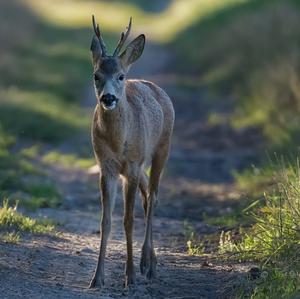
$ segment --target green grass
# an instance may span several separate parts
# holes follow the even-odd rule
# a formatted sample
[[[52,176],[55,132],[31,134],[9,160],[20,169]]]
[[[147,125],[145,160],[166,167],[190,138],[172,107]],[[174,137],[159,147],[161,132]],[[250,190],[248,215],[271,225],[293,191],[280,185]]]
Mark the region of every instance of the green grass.
[[[75,104],[69,103],[65,103],[63,99],[47,92],[26,91],[19,89],[12,88],[0,93],[0,113],[1,125],[5,132],[16,139],[18,138],[29,139],[35,141],[42,141],[56,144],[65,140],[88,129],[89,125],[89,120]]]
[[[238,189],[247,194],[252,198],[258,197],[262,195],[264,191],[273,186],[276,181],[278,175],[277,171],[281,168],[277,165],[277,162],[269,161],[269,163],[265,163],[262,167],[253,166],[239,173],[237,172],[234,173],[234,176],[236,183]]]
[[[27,232],[33,233],[40,234],[50,233],[54,231],[54,226],[48,223],[43,223],[43,222],[23,215],[17,211],[17,206],[12,207],[8,205],[8,200],[4,200],[3,204],[0,208],[0,230],[2,233],[1,239],[6,242],[10,242],[17,243],[20,239],[20,233]]]
[[[2,234],[1,238],[0,238],[3,242],[8,243],[18,244],[20,241],[20,234],[17,232],[7,232],[3,234]]]
[[[31,196],[25,200],[22,201],[22,205],[26,207],[27,209],[31,210],[35,210],[39,208],[47,208],[51,207],[52,208],[60,206],[62,203],[62,199],[61,195],[53,184],[38,184],[34,185],[34,184],[29,185],[26,189],[26,192]]]
[[[264,201],[259,209],[256,208],[251,214],[255,222],[250,232],[246,234],[243,241],[240,245],[241,253],[248,258],[262,260],[266,263],[270,260],[282,259],[285,257],[290,258],[300,253],[300,203],[299,199],[300,192],[298,172],[290,174],[284,173],[286,177],[282,177],[282,181],[278,182],[278,190],[272,194],[265,194]],[[298,262],[300,268],[300,259]],[[292,259],[295,263],[297,260]]]
[[[82,99],[84,86],[90,79],[92,70],[90,60],[89,46],[91,35],[90,30],[79,28],[67,29],[48,24],[45,20],[39,18],[26,6],[25,2],[3,0],[0,4],[0,24],[2,29],[0,33],[1,53],[0,65],[0,196],[18,199],[20,204],[32,209],[39,207],[58,206],[61,200],[55,187],[46,177],[44,167],[38,160],[38,152],[26,152],[27,144],[38,144],[42,146],[46,144],[57,146],[80,134],[89,134],[90,120],[90,111],[79,106]],[[80,151],[77,147],[70,155],[81,160]],[[19,26],[14,26],[17,18]]]
[[[190,255],[198,256],[202,256],[206,254],[207,252],[207,244],[200,240],[199,236],[196,234],[194,229],[186,220],[183,224],[184,231],[186,243],[187,253]],[[207,243],[207,238],[205,238]]]
[[[204,218],[204,221],[210,224],[224,226],[225,228],[221,233],[219,237],[218,253],[221,260],[225,259],[251,262],[259,265],[261,274],[258,279],[253,280],[250,276],[239,281],[235,292],[236,298],[250,298],[254,299],[267,298],[297,298],[300,294],[300,173],[299,162],[294,160],[288,163],[283,159],[276,158],[265,171],[254,168],[238,178],[238,182],[241,184],[243,191],[247,193],[247,200],[242,196],[241,204],[237,210],[227,215],[213,218]],[[210,249],[215,253],[214,248],[203,242],[203,238],[198,237],[191,227],[186,225],[187,252],[192,255],[203,255]],[[214,235],[205,237],[205,240],[214,240]]]
[[[3,145],[0,149],[0,191],[1,195],[4,195],[6,191],[13,190],[23,190],[25,185],[23,178],[27,176],[42,176],[43,174],[42,170],[41,170],[29,160],[24,157],[19,153],[15,153],[14,155],[10,153],[10,145],[6,144],[7,145]]]
[[[193,73],[193,80],[198,82],[198,86],[206,86],[224,100],[228,97],[235,99],[235,110],[231,117],[231,123],[236,128],[252,127],[261,129],[267,141],[268,147],[285,150],[296,144],[300,134],[300,122],[299,111],[300,107],[299,84],[300,46],[299,42],[300,32],[300,2],[295,0],[282,1],[278,0],[256,0],[242,2],[237,1],[204,17],[199,18],[191,27],[174,39],[173,44],[177,49],[178,54],[176,66],[181,73]],[[217,119],[223,119],[220,115]]]
[[[43,166],[32,160],[33,157],[36,152],[35,147],[32,149],[25,148],[13,154],[10,153],[11,139],[7,138],[3,130],[2,133],[2,139],[0,151],[0,197],[9,197],[16,200],[19,200],[20,205],[32,210],[39,208],[52,207],[59,206],[62,202],[62,198],[54,183],[49,179],[43,169]]]
[[[240,298],[292,298],[296,298],[300,293],[300,194],[300,175],[298,163],[288,164],[281,163],[273,173],[276,173],[275,184],[271,185],[265,193],[263,198],[254,202],[247,210],[248,215],[252,218],[253,224],[250,229],[246,229],[241,234],[240,241],[234,240],[230,231],[221,234],[219,250],[222,254],[230,252],[236,259],[259,262],[263,274],[257,282],[247,281],[251,288],[251,296],[245,292],[241,293]]]
[[[242,217],[241,215],[241,211],[242,210],[238,209],[236,211],[229,213],[225,215],[208,217],[209,216],[205,216],[203,219],[204,222],[210,225],[220,226],[231,227],[236,226],[239,224]]]
[[[236,211],[224,216],[204,220],[209,224],[225,226],[227,230],[223,231],[219,239],[219,248],[220,258],[229,257],[240,260],[252,261],[260,265],[262,276],[257,280],[246,280],[237,293],[238,298],[298,298],[300,294],[300,259],[300,209],[300,186],[298,165],[294,158],[298,153],[300,130],[299,66],[300,62],[300,2],[296,0],[279,1],[255,0],[232,3],[203,17],[199,17],[197,21],[175,39],[172,44],[177,50],[176,69],[184,76],[192,74],[191,79],[200,87],[204,87],[223,101],[233,99],[234,109],[229,117],[231,125],[236,129],[251,128],[259,129],[265,138],[261,145],[271,153],[275,151],[286,156],[291,156],[292,163],[286,164],[277,159],[269,165],[269,159],[261,159],[261,165],[240,173],[235,173],[236,185],[246,195],[241,198],[241,204]],[[202,254],[203,245],[194,234],[189,240],[187,249],[190,254]],[[222,124],[223,120],[228,121],[228,115],[212,113],[208,119],[209,123]]]
[[[250,278],[250,276],[243,279],[242,278],[240,284],[237,288],[234,298],[239,299],[264,299],[268,298],[289,299],[295,299],[299,298],[300,293],[299,284],[299,273],[293,270],[289,271],[284,271],[281,269],[276,267],[261,269],[260,277],[254,280]]]
[[[21,150],[22,156],[32,159],[36,157],[40,157],[41,161],[46,164],[53,165],[59,165],[63,167],[70,168],[77,168],[86,169],[94,165],[95,161],[93,157],[89,157],[92,150],[93,149],[82,147],[78,153],[64,153],[59,151],[53,150],[43,150],[39,144],[35,144],[32,146],[28,147]]]
[[[193,240],[189,239],[187,242],[187,251],[189,255],[199,256],[203,256],[205,253],[205,244],[201,242],[194,242]]]
[[[21,205],[25,207],[27,210],[32,211],[36,211],[37,209],[44,208],[54,208],[59,207],[62,203],[62,202],[60,198],[56,198],[36,197],[30,197],[30,198],[22,200]]]
[[[61,153],[57,151],[50,151],[43,156],[42,159],[45,163],[53,164],[57,164],[61,165],[65,167],[70,167],[81,168],[85,169],[90,167],[94,165],[96,161],[92,158],[84,158],[80,157],[76,154],[71,154]]]

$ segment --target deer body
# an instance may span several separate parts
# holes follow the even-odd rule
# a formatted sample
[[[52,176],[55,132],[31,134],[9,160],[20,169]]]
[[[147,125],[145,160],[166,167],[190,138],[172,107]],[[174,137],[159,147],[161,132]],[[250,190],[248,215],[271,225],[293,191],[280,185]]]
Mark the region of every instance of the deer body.
[[[122,177],[124,204],[124,225],[127,244],[126,285],[134,284],[135,278],[132,248],[132,234],[136,193],[140,190],[142,196],[146,226],[140,266],[140,271],[150,279],[155,277],[156,259],[153,243],[152,230],[152,221],[154,204],[157,200],[159,180],[169,152],[170,142],[174,120],[174,110],[170,99],[163,90],[151,82],[140,80],[125,80],[124,77],[132,63],[141,55],[144,45],[145,38],[142,34],[132,42],[120,56],[112,56],[102,55],[105,50],[98,26],[93,25],[99,42],[93,38],[92,49],[94,66],[95,88],[97,99],[92,128],[92,142],[96,159],[100,169],[100,184],[102,207],[100,251],[96,271],[89,287],[104,286],[104,262],[107,244],[111,228],[111,220],[118,178]],[[149,181],[145,173],[145,168],[151,166]],[[126,35],[130,31],[131,21],[130,23]],[[125,34],[122,34],[120,43]]]
[[[105,161],[106,158],[113,160],[117,167],[119,173],[123,175],[127,165],[134,162],[142,166],[147,167],[151,165],[152,157],[159,144],[168,141],[173,124],[174,114],[173,108],[170,99],[162,89],[150,82],[139,80],[128,80],[126,83],[126,96],[114,111],[107,113],[101,106],[97,105],[95,110],[92,130],[93,146],[96,156],[101,168],[101,161]]]

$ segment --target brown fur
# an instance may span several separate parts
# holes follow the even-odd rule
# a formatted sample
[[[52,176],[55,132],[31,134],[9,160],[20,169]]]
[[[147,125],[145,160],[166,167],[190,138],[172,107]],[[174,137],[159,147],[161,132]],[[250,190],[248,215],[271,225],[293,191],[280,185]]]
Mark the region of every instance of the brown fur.
[[[126,163],[135,162],[144,167],[150,166],[153,155],[158,148],[158,145],[169,142],[172,130],[174,118],[174,112],[172,104],[166,93],[160,88],[151,82],[139,80],[127,80],[126,85],[126,99],[122,99],[115,110],[107,113],[98,103],[95,110],[92,131],[92,139],[96,157],[101,167],[108,156],[117,166],[118,173],[124,174]]]
[[[100,58],[99,53],[93,54],[94,68],[96,73],[102,76],[105,71],[105,77],[100,87],[96,84],[96,93],[98,101],[94,114],[92,129],[92,142],[97,162],[100,168],[100,184],[102,204],[101,238],[98,264],[93,278],[90,285],[92,288],[96,285],[102,286],[104,282],[104,261],[107,243],[111,227],[111,217],[116,190],[117,179],[121,176],[123,183],[124,207],[124,226],[126,234],[127,244],[126,285],[134,284],[135,278],[132,251],[132,236],[134,204],[137,190],[141,191],[145,213],[146,225],[145,235],[140,266],[141,272],[150,279],[155,276],[156,262],[152,234],[152,221],[154,204],[157,200],[158,187],[161,173],[168,156],[174,120],[174,110],[170,99],[166,93],[156,85],[150,82],[141,80],[124,80],[124,86],[112,78],[120,73],[127,73],[130,64],[139,57],[143,49],[143,45],[140,36],[130,44],[120,57],[112,58]],[[117,106],[112,110],[106,110],[101,103],[101,98],[108,83],[110,90],[119,100]],[[114,66],[112,71],[101,69],[104,59],[116,59],[115,63],[107,63]],[[145,168],[151,166],[149,181],[145,173]],[[127,49],[133,44],[135,53]],[[132,56],[137,54],[137,58]]]

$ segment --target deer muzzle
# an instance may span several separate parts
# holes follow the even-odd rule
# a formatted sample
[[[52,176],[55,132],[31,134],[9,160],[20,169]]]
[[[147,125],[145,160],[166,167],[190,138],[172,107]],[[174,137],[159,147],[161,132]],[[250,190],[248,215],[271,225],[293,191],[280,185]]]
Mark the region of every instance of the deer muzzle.
[[[118,98],[114,95],[110,94],[104,94],[100,99],[100,103],[105,110],[113,110],[116,106],[118,102]]]

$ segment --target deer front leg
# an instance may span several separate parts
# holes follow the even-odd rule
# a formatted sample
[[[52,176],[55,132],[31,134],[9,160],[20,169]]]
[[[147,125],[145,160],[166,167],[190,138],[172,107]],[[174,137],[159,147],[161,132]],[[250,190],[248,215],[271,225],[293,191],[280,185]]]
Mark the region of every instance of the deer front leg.
[[[150,193],[147,199],[146,222],[146,226],[144,242],[142,248],[141,260],[140,265],[140,270],[143,275],[146,274],[147,279],[153,279],[156,275],[156,257],[154,249],[152,231],[152,225],[153,213],[154,203],[156,199],[156,195],[152,192],[150,190]]]
[[[124,227],[126,236],[127,246],[127,257],[125,273],[125,285],[126,287],[135,283],[135,272],[133,260],[132,231],[133,231],[134,211],[135,199],[137,191],[139,184],[139,171],[138,167],[134,167],[129,175],[125,178],[123,186],[124,196]]]
[[[100,243],[100,247],[97,266],[93,277],[90,283],[90,289],[96,286],[103,287],[104,283],[104,262],[106,251],[107,244],[111,228],[111,223],[112,211],[114,203],[117,181],[116,177],[107,174],[106,176],[104,172],[100,177],[101,198],[102,208],[101,226]]]
[[[142,248],[142,252],[140,265],[140,269],[142,274],[146,274],[146,277],[149,279],[155,278],[156,274],[156,267],[157,261],[153,242],[152,223],[155,203],[157,202],[158,190],[160,178],[161,173],[168,155],[168,143],[165,147],[161,147],[159,151],[155,154],[152,163],[149,184],[149,194],[147,198],[146,221],[146,227],[144,241]]]

